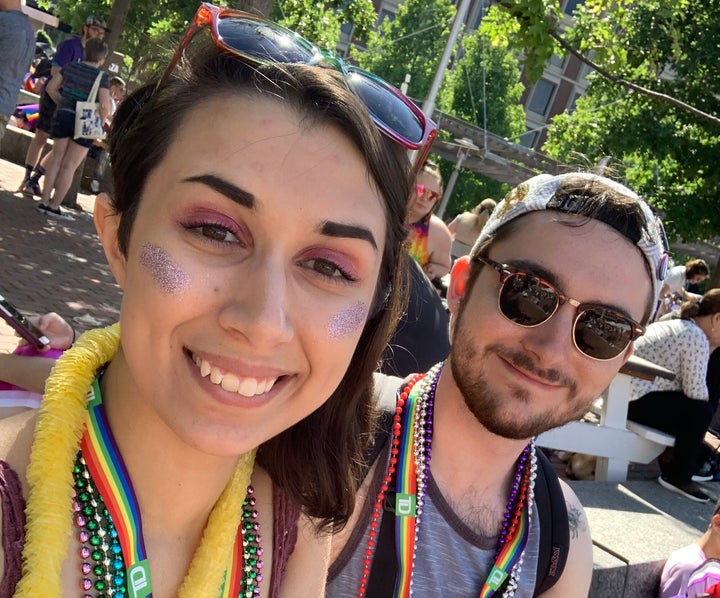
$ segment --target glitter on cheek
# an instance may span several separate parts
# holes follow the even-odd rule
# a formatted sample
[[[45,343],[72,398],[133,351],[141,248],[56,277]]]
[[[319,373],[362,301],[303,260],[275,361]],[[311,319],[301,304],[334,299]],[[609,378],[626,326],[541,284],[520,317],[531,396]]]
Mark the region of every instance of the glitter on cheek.
[[[368,307],[366,303],[359,301],[340,311],[331,318],[328,327],[328,333],[331,338],[338,339],[348,336],[354,332],[365,323],[368,312]]]
[[[190,282],[190,277],[181,267],[174,262],[162,248],[150,243],[145,243],[142,247],[140,253],[139,262],[143,267],[147,268],[151,275],[165,293],[171,294],[180,292],[187,288]]]

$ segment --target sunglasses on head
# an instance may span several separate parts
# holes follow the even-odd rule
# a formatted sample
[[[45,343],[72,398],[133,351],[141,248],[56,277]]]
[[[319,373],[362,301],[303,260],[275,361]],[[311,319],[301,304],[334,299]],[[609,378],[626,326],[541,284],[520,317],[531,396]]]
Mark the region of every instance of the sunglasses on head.
[[[512,322],[524,327],[535,327],[549,320],[556,312],[561,304],[568,303],[576,308],[576,315],[573,325],[572,336],[574,345],[580,352],[594,360],[610,360],[622,354],[631,342],[643,334],[645,330],[643,326],[614,309],[603,305],[583,303],[564,295],[549,282],[508,265],[496,262],[486,257],[477,255],[476,259],[496,270],[500,276],[500,286],[498,300],[499,310],[503,316]]]
[[[420,184],[416,184],[416,192],[419,197],[427,196],[431,201],[436,201],[440,198],[440,194],[425,187],[425,185]]]
[[[192,38],[203,27],[209,28],[213,40],[217,47],[253,65],[272,63],[286,63],[315,65],[333,68],[343,74],[348,88],[363,102],[376,125],[386,135],[407,149],[417,151],[415,165],[423,164],[437,131],[436,125],[408,98],[384,80],[363,69],[347,64],[340,58],[329,52],[322,51],[309,41],[296,33],[277,24],[239,10],[219,7],[209,3],[202,3],[158,85],[166,82]]]

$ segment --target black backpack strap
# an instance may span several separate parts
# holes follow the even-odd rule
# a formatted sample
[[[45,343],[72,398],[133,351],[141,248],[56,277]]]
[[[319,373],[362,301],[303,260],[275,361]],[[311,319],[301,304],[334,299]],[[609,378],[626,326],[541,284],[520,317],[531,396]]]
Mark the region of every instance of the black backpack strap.
[[[536,452],[538,466],[534,492],[535,505],[540,525],[540,541],[535,590],[534,596],[538,596],[550,589],[560,577],[564,569],[569,549],[569,529],[567,508],[564,495],[556,473],[550,461],[539,447]]]

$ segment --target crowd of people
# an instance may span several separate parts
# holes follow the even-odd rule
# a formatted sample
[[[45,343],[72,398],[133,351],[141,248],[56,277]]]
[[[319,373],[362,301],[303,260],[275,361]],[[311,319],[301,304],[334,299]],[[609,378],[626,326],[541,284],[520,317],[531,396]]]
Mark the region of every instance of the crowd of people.
[[[433,212],[444,189],[438,167],[426,158],[436,128],[409,99],[365,71],[318,67],[315,46],[290,31],[248,13],[202,4],[164,74],[143,84],[116,108],[107,143],[113,187],[95,198],[95,226],[113,275],[123,292],[119,324],[75,336],[70,325],[54,314],[38,321],[59,361],[0,354],[0,378],[19,387],[45,392],[38,407],[0,419],[1,596],[123,594],[131,581],[137,596],[430,596],[447,587],[455,596],[587,596],[593,571],[591,535],[582,505],[568,484],[561,480],[533,439],[542,432],[581,418],[634,352],[677,373],[671,386],[636,385],[628,417],[674,433],[677,445],[659,480],[665,488],[702,502],[710,499],[691,479],[712,413],[711,355],[720,344],[720,292],[711,289],[670,320],[653,321],[666,284],[667,249],[661,223],[645,201],[630,189],[603,176],[580,172],[532,177],[496,202],[488,198],[447,225]],[[56,65],[44,93],[51,133],[56,145],[43,167],[29,151],[24,188],[31,190],[44,172],[43,210],[59,209],[70,174],[88,148],[69,134],[70,110],[99,75],[103,119],[112,113],[110,79],[102,73],[104,23],[91,17],[74,45],[80,56]],[[198,127],[208,113],[236,114],[220,128]],[[715,517],[700,546],[706,558],[714,558]],[[432,283],[447,279],[445,304]],[[700,282],[686,269],[685,282]]]

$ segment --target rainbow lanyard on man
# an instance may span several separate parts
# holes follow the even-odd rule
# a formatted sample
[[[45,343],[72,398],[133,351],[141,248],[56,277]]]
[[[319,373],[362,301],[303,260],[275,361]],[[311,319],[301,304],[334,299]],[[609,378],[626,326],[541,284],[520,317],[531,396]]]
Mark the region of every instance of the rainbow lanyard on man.
[[[412,385],[401,416],[401,433],[398,446],[397,463],[395,520],[398,570],[395,592],[395,598],[410,598],[413,566],[418,531],[417,506],[424,500],[426,471],[429,466],[432,431],[422,430],[417,434],[419,398],[430,383],[429,375]],[[516,476],[517,480],[511,492],[496,558],[479,594],[479,598],[489,598],[499,590],[522,557],[527,543],[530,527],[529,503],[531,499],[530,481],[532,466],[527,448],[521,458]]]

